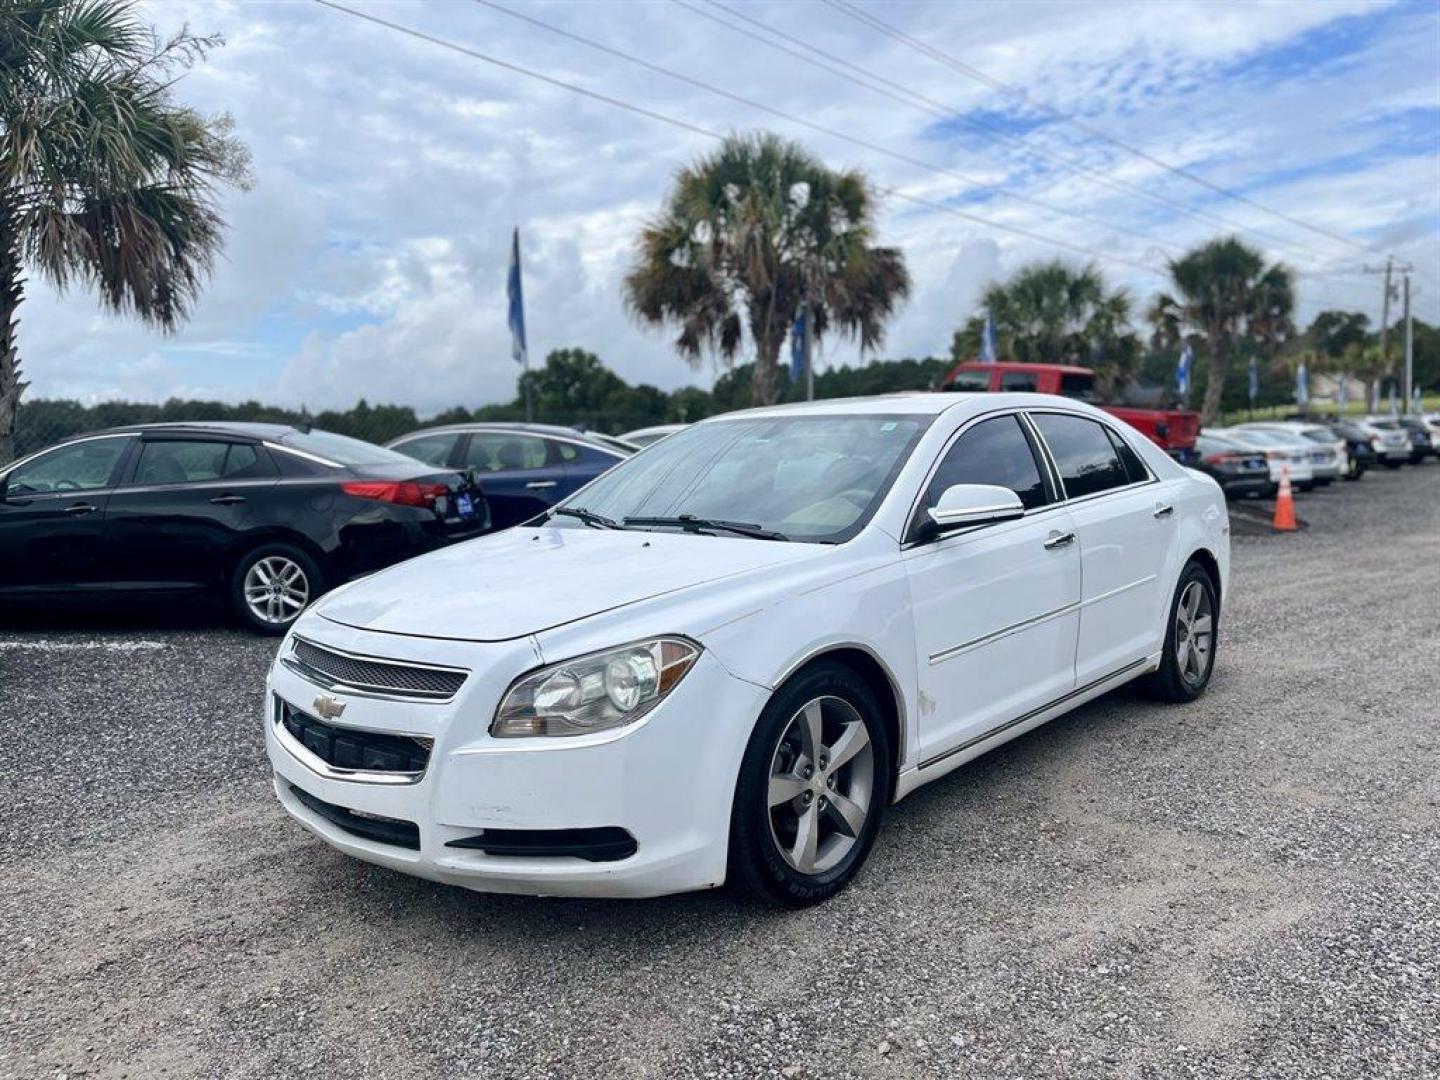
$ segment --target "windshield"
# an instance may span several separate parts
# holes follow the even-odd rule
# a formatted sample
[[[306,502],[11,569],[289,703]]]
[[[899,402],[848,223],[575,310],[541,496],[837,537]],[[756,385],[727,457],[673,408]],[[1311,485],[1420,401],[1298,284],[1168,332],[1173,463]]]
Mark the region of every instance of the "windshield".
[[[329,461],[346,466],[394,464],[415,465],[415,458],[357,439],[320,430],[312,430],[304,433],[297,431],[284,434],[274,441],[283,446],[321,457]]]
[[[872,516],[931,417],[903,415],[807,415],[728,420],[698,425],[678,432],[610,470],[565,504],[623,523],[626,518],[690,516],[744,523],[783,534],[786,539],[815,542],[841,542],[854,536]],[[577,518],[553,517],[550,524],[567,528],[587,527]]]
[[[1311,429],[1303,432],[1304,437],[1318,443],[1331,444],[1336,441],[1336,436],[1328,430],[1322,429]]]

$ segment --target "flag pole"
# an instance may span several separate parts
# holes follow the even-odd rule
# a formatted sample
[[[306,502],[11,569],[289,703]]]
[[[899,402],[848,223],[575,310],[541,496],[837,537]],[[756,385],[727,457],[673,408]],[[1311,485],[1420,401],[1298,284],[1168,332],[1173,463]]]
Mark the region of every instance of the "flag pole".
[[[511,258],[507,279],[508,323],[512,339],[512,358],[523,366],[521,381],[524,393],[526,423],[533,422],[532,392],[529,378],[528,348],[525,325],[518,226],[513,229]]]

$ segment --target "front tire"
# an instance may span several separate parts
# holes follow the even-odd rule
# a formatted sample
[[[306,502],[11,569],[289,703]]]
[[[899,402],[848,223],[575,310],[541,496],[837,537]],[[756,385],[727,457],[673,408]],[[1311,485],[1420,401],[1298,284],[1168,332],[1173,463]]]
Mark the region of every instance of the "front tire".
[[[320,569],[312,557],[295,545],[278,543],[262,545],[246,553],[236,564],[229,579],[229,597],[232,608],[242,623],[257,633],[269,636],[283,635],[308,604],[321,594],[323,583]]]
[[[868,684],[846,665],[823,661],[799,673],[778,690],[762,712],[742,760],[732,815],[727,882],[736,890],[774,906],[801,908],[827,899],[846,885],[868,856],[891,793],[891,753],[883,712]]]
[[[1145,679],[1145,688],[1159,700],[1177,703],[1192,702],[1205,691],[1212,673],[1218,640],[1219,603],[1215,584],[1207,570],[1199,562],[1191,560],[1181,573],[1170,607],[1160,668]]]

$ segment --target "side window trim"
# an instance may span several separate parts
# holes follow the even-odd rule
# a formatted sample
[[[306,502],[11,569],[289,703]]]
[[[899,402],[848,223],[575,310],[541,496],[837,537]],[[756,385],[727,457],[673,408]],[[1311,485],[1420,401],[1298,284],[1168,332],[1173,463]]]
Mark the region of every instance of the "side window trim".
[[[1049,505],[1059,505],[1068,501],[1062,478],[1048,447],[1031,417],[1028,409],[1017,413],[1019,419],[1043,472],[1050,500]]]

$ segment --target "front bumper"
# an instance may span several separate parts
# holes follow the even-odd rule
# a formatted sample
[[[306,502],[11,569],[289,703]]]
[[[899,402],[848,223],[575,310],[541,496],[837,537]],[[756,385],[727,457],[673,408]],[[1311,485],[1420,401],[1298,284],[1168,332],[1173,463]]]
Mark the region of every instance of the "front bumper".
[[[277,726],[273,704],[265,716],[266,742],[278,800],[291,816],[334,848],[357,858],[416,876],[481,891],[563,896],[642,897],[717,886],[724,881],[731,805],[741,756],[767,692],[732,676],[706,652],[666,700],[632,728],[576,738],[494,739],[487,732],[497,704],[512,679],[539,664],[529,641],[490,644],[408,639],[335,627],[325,629],[325,644],[365,655],[466,667],[473,674],[449,702],[409,702],[331,691],[345,702],[343,726],[433,738],[429,763],[413,783],[371,783],[321,773]],[[500,854],[450,845],[486,831],[623,830],[634,842],[633,854],[600,862],[570,855]],[[305,711],[324,688],[279,662],[270,671],[268,702],[280,698]],[[333,808],[416,827],[418,841],[410,847],[357,834]],[[304,627],[313,641],[322,619]]]

